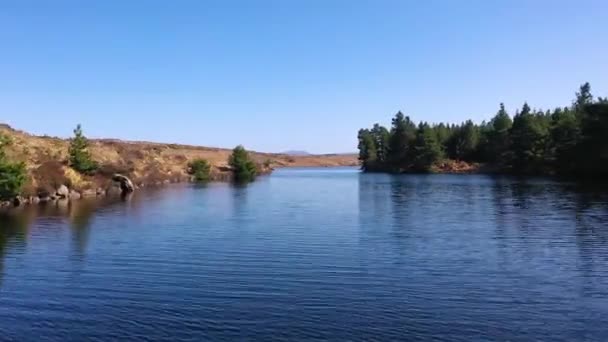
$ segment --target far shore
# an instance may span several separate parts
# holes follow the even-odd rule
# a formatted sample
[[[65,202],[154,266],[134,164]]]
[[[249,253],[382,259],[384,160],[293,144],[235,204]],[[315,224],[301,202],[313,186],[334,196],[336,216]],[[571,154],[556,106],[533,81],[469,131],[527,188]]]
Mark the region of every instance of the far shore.
[[[23,162],[26,168],[26,181],[18,196],[12,200],[0,202],[0,205],[9,206],[43,202],[63,197],[71,199],[104,196],[110,193],[118,192],[112,178],[116,174],[126,175],[137,188],[193,181],[193,177],[189,172],[189,162],[200,159],[207,161],[210,167],[209,181],[219,181],[224,182],[232,180],[232,171],[228,163],[232,150],[221,148],[165,143],[133,141],[125,141],[114,139],[90,139],[88,149],[92,157],[99,166],[95,173],[87,175],[76,171],[68,165],[68,153],[70,140],[54,137],[33,135],[0,123],[0,135],[7,137],[12,143],[5,147],[6,157],[13,162]],[[250,156],[257,166],[259,175],[267,174],[278,168],[295,167],[316,167],[359,166],[356,154],[293,155],[282,153],[266,153],[250,151]],[[62,186],[68,189],[67,193],[58,194]]]

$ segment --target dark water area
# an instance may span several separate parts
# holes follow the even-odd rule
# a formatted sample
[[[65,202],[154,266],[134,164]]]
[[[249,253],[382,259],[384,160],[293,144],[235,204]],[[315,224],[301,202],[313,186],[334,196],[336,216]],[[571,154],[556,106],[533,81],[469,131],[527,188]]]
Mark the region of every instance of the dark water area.
[[[543,179],[527,180],[471,175],[403,175],[361,174],[353,169],[285,169],[242,188],[220,183],[206,186],[179,185],[136,193],[131,199],[77,202],[68,205],[37,207],[0,216],[0,341],[93,341],[155,340],[177,341],[294,340],[563,341],[608,341],[608,192]]]

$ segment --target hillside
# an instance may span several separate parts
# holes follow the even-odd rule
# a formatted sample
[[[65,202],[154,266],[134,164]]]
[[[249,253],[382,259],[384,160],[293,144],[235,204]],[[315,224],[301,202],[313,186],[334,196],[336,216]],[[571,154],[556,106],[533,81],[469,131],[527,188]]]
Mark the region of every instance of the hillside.
[[[198,146],[106,139],[90,139],[90,150],[94,159],[100,164],[100,169],[95,176],[82,176],[67,166],[69,140],[45,136],[37,136],[13,129],[7,125],[0,124],[0,134],[10,137],[12,143],[9,147],[7,153],[10,159],[25,162],[28,170],[29,180],[24,190],[24,195],[28,196],[35,195],[43,190],[53,192],[59,185],[67,183],[71,188],[79,190],[103,188],[110,182],[109,178],[116,172],[126,174],[139,186],[186,181],[190,179],[187,170],[187,163],[196,158],[206,159],[212,166],[212,180],[230,180],[230,172],[227,161],[231,153],[231,149],[211,148]],[[317,167],[352,166],[358,163],[356,155],[316,155],[296,156],[281,154],[250,152],[263,174],[275,168],[286,167]]]

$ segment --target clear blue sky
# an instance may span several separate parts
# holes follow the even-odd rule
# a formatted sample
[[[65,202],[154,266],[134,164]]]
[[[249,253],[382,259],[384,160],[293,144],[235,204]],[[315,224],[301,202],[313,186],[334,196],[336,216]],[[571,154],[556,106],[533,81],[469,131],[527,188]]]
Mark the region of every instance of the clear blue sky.
[[[400,109],[416,120],[458,122],[470,118],[479,121],[492,117],[502,100],[512,112],[525,101],[542,108],[569,104],[579,84],[589,80],[595,95],[608,96],[608,1],[504,0],[421,1],[323,0],[172,1],[116,0],[81,1],[43,0],[0,0],[0,121],[33,133],[68,136],[75,125],[81,122],[88,136],[173,142],[226,147],[242,144],[251,149],[265,151],[300,149],[318,153],[356,151],[356,131],[377,122],[389,125],[391,116]]]

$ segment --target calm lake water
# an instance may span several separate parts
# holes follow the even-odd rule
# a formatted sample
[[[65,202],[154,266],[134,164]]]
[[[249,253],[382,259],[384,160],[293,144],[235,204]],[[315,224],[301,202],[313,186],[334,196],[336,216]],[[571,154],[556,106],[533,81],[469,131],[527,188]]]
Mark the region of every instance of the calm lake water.
[[[28,341],[143,340],[191,341],[208,340],[323,340],[562,341],[608,341],[608,198],[600,193],[546,180],[519,180],[481,176],[431,175],[398,176],[362,174],[353,169],[283,169],[244,188],[215,183],[205,187],[177,185],[157,190],[144,190],[125,201],[77,202],[68,206],[48,206],[0,217],[0,340]]]

